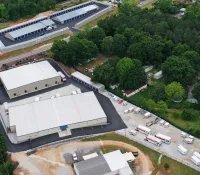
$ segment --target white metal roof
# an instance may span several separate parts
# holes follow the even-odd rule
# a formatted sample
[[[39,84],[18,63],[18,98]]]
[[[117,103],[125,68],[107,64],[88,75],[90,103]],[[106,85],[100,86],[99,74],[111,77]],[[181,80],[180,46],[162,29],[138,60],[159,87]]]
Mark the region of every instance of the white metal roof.
[[[20,136],[38,132],[41,131],[66,125],[82,122],[98,119],[107,117],[93,92],[87,92],[85,93],[78,94],[76,95],[72,95],[57,97],[39,101],[17,106],[10,107],[9,112],[10,126],[16,126],[16,130],[17,136]]]
[[[81,80],[90,85],[97,88],[98,89],[102,88],[103,86],[104,88],[104,85],[99,83],[95,83],[91,81],[91,78],[77,71],[71,74],[73,77],[79,78],[77,79]]]
[[[121,150],[117,150],[112,152],[111,152],[103,155],[108,165],[111,170],[111,171],[115,171],[121,169],[122,169],[129,166],[123,155],[120,151]]]
[[[71,19],[75,17],[79,16],[86,13],[90,11],[98,8],[98,6],[96,5],[88,5],[88,6],[72,11],[58,16],[54,18],[53,19],[57,21],[64,22],[66,20]]]
[[[21,36],[25,36],[23,35],[28,34],[42,29],[48,26],[55,24],[51,19],[48,19],[44,20],[40,22],[30,25],[26,27],[21,28],[11,32],[9,32],[5,35],[9,35],[13,38],[16,38]]]
[[[156,137],[161,138],[162,140],[162,138],[167,140],[171,140],[171,137],[163,135],[163,134],[158,133],[157,135],[156,133]]]
[[[43,62],[39,62],[22,66],[8,70],[4,71],[0,73],[0,77],[6,88],[8,90],[14,89],[29,84],[47,79],[59,76],[60,78],[60,76],[56,70],[52,67],[48,61],[41,61]]]

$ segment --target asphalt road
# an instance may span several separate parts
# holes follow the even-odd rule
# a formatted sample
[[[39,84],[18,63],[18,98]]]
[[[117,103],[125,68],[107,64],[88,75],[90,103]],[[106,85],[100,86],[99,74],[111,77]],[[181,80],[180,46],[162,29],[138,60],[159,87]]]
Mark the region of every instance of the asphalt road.
[[[11,143],[6,134],[3,127],[1,121],[0,124],[0,132],[3,133],[6,139],[6,142],[8,146],[8,151],[11,152],[16,152],[23,151],[43,145],[49,143],[61,140],[75,137],[80,136],[95,134],[118,130],[126,128],[126,126],[109,99],[101,94],[95,92],[95,94],[107,117],[109,125],[103,126],[90,127],[81,129],[76,129],[72,130],[72,135],[67,137],[59,138],[58,133],[45,136],[35,139],[30,142],[26,142],[18,144],[15,144]],[[0,103],[7,101],[7,102],[11,102],[19,100],[43,93],[51,90],[56,89],[59,87],[66,86],[70,84],[72,84],[78,87],[83,91],[81,92],[86,92],[91,91],[91,90],[78,82],[66,76],[67,80],[66,83],[50,88],[33,93],[22,96],[15,99],[9,99],[3,87],[1,87],[0,92]],[[54,62],[54,61],[50,60],[49,61],[52,65],[57,71],[61,71],[60,67]]]
[[[87,14],[87,15],[76,20],[72,21],[68,23],[61,24],[57,22],[53,21],[56,23],[57,27],[57,28],[50,31],[44,31],[34,35],[30,36],[18,41],[13,41],[9,39],[8,39],[3,35],[0,36],[0,40],[2,41],[5,46],[8,46],[19,43],[30,40],[31,39],[36,38],[42,35],[41,34],[41,33],[45,33],[45,34],[53,32],[57,30],[63,29],[64,28],[69,27],[69,28],[72,32],[76,32],[77,31],[72,28],[73,27],[74,27],[76,23],[77,23],[89,17],[94,14],[98,13],[100,11],[104,10],[107,6],[102,4],[96,3],[97,6],[98,4],[99,10],[97,11],[95,11],[89,14]]]

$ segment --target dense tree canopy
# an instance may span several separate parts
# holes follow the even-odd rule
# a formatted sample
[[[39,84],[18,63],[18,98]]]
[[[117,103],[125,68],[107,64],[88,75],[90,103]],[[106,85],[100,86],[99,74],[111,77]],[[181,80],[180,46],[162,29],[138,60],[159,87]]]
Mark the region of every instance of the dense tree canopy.
[[[0,5],[0,20],[3,21],[12,20],[16,20],[25,17],[36,15],[37,13],[53,9],[55,8],[56,2],[60,2],[65,0],[1,0]]]
[[[0,164],[1,164],[6,161],[6,157],[7,147],[4,136],[0,133]]]
[[[141,64],[138,60],[134,60],[129,58],[122,58],[118,63],[116,68],[118,73],[119,77],[120,86],[125,89],[134,89],[139,87],[144,84],[145,84],[146,80],[146,75],[143,68],[142,69]]]
[[[172,83],[170,82],[176,81],[181,83],[185,85],[193,80],[193,79],[195,75],[195,71],[192,66],[191,66],[189,61],[185,59],[180,57],[173,56],[171,57],[170,57],[163,63],[162,67],[164,78],[167,83]]]
[[[200,104],[200,84],[196,84],[194,87],[194,90],[193,88],[192,93],[195,99],[196,98]]]
[[[116,70],[116,66],[119,60],[120,59],[108,59],[108,61],[107,61],[103,64],[95,68],[94,73],[93,71],[92,81],[97,82],[103,83],[106,87],[110,87],[108,86],[113,85],[118,84],[119,80],[118,82],[118,75]]]
[[[166,86],[165,88],[165,92],[167,96],[168,99],[171,100],[177,101],[182,100],[185,95],[185,91],[181,84],[177,82],[172,82],[172,83]]]
[[[64,41],[58,41],[54,43],[51,49],[52,52],[55,59],[61,61],[67,65],[74,66],[78,64],[84,64],[89,60],[97,56],[98,51],[97,47],[93,42],[86,39],[83,39],[75,38],[71,40],[68,43]]]
[[[114,49],[113,37],[109,36],[108,36],[104,38],[101,45],[101,50],[105,55],[109,56],[113,55]]]

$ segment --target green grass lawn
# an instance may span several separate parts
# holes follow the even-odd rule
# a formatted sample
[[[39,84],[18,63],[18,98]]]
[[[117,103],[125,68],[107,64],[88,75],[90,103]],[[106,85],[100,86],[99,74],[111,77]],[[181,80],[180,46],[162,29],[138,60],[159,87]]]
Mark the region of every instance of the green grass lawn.
[[[101,16],[86,24],[81,27],[80,26],[80,30],[85,30],[90,28],[96,26],[99,20],[101,20],[105,19],[105,18],[118,13],[118,7],[113,7],[113,10]]]
[[[125,0],[122,2],[127,3],[134,5],[136,5],[141,1],[139,0]]]
[[[153,3],[154,3],[158,0],[153,0],[153,1],[143,6],[142,8],[146,8],[150,9],[153,8]]]
[[[129,151],[121,147],[115,146],[102,146],[100,147],[102,151],[104,154],[107,153],[114,151],[119,150],[123,153],[127,153],[125,152]]]
[[[115,133],[110,133],[108,134],[102,135],[94,137],[84,139],[81,141],[90,141],[109,140],[120,141],[134,146],[141,150],[143,152],[149,157],[152,162],[155,169],[152,174],[155,175],[158,171],[163,175],[199,175],[199,172],[172,159],[165,156],[163,156],[161,161],[161,165],[158,165],[158,159],[160,155],[161,154],[148,148],[123,136],[119,135]],[[127,151],[122,148],[117,147],[113,146],[107,146],[105,147],[101,147],[104,149],[102,149],[104,153],[112,151],[119,149],[123,152],[123,151]],[[164,163],[168,163],[170,166],[169,172],[165,172],[164,167],[163,169]]]

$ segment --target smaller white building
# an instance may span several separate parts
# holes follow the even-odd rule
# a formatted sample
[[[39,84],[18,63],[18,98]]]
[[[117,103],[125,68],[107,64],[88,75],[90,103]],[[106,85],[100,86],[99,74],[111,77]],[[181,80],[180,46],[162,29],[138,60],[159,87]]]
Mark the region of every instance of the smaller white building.
[[[5,89],[8,94],[9,98],[13,98],[27,94],[47,88],[53,86],[55,86],[62,83],[60,74],[54,69],[48,61],[43,61],[39,62],[25,65],[15,68],[0,72],[0,78],[3,85]]]
[[[133,173],[129,166],[126,159],[127,155],[127,152],[125,157],[120,150],[117,150],[112,152],[86,160],[79,162],[75,163],[74,166],[75,171],[77,175],[133,175]]]
[[[106,88],[105,87],[103,84],[99,83],[92,82],[90,77],[87,76],[77,71],[71,74],[71,75],[73,79],[85,85],[91,89],[98,92],[102,91]]]
[[[160,71],[154,74],[154,79],[159,79],[163,77],[163,75],[162,71]]]

